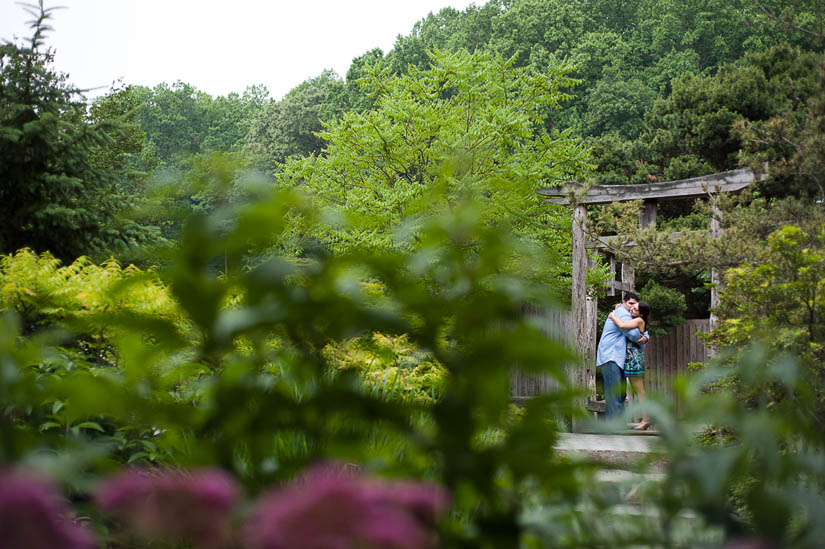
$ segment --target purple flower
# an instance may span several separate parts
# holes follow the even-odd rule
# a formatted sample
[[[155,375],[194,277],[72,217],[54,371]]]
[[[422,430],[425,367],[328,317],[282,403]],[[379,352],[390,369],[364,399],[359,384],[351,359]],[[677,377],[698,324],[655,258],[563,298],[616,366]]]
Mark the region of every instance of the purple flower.
[[[235,481],[225,472],[215,469],[204,469],[188,472],[177,470],[161,470],[155,471],[132,469],[115,475],[104,482],[95,495],[95,502],[98,507],[121,521],[126,527],[143,538],[188,541],[200,546],[212,546],[219,545],[227,532],[230,513],[238,498],[238,490]]]
[[[447,497],[439,486],[411,482],[385,483],[344,471],[341,467],[322,465],[313,468],[303,477],[290,485],[264,496],[253,510],[245,530],[245,540],[250,548],[273,549],[346,549],[354,547],[396,548],[400,549],[432,547],[433,543],[432,529],[438,517],[447,508]]]
[[[94,547],[93,538],[88,530],[74,523],[72,519],[72,512],[54,485],[42,479],[21,472],[7,471],[0,473],[0,546],[4,549],[41,549],[51,548],[86,549]]]

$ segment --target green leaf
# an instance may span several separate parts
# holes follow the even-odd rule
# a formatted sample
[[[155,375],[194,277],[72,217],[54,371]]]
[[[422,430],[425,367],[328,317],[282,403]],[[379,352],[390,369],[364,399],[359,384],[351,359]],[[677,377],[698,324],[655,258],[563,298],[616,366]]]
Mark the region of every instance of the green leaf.
[[[101,432],[106,432],[97,422],[83,422],[75,425],[73,427],[84,429],[93,430]]]

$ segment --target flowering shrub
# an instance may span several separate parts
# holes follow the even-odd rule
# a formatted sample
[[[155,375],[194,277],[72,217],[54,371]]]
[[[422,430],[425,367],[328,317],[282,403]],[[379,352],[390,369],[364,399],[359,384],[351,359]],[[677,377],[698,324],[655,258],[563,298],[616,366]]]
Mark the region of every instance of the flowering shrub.
[[[434,485],[410,482],[382,483],[337,466],[321,465],[309,470],[306,475],[287,486],[264,495],[255,508],[246,526],[244,538],[250,548],[272,549],[281,548],[308,549],[330,549],[356,547],[380,547],[388,549],[422,549],[434,545],[433,530],[439,517],[447,509],[447,499],[443,489]]]
[[[95,494],[95,503],[99,509],[114,517],[129,530],[146,539],[153,539],[187,541],[198,547],[218,546],[228,533],[230,513],[238,499],[238,489],[234,479],[224,472],[216,469],[203,469],[190,472],[179,470],[168,470],[154,471],[131,469],[122,472],[106,480]]]
[[[12,549],[22,548],[31,549],[90,549],[94,547],[93,538],[87,529],[76,524],[72,511],[52,484],[38,477],[16,471],[0,471],[0,547]]]
[[[422,549],[434,545],[434,530],[448,503],[445,491],[436,485],[406,481],[386,482],[329,463],[314,467],[290,485],[263,495],[251,513],[244,528],[243,541],[248,548],[328,549],[356,547],[381,547],[387,549]],[[187,543],[194,547],[220,547],[231,539],[230,519],[239,501],[239,491],[233,477],[218,469],[198,469],[190,471],[175,469],[132,469],[121,471],[103,481],[95,494],[94,503],[99,510],[118,521],[119,538],[172,543]],[[5,472],[0,475],[0,547],[15,549],[90,549],[95,546],[90,530],[73,523],[72,513],[53,485],[37,477],[16,472]]]

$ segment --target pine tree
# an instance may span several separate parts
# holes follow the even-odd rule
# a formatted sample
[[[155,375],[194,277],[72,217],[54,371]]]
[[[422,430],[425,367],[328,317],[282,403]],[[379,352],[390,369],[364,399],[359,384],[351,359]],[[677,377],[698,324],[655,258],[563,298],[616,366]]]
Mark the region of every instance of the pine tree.
[[[26,246],[39,252],[48,251],[66,261],[81,255],[106,253],[148,237],[148,231],[133,223],[119,221],[117,215],[126,205],[117,190],[117,174],[95,161],[106,148],[116,144],[125,127],[118,119],[90,120],[82,92],[68,82],[66,76],[52,69],[54,51],[45,45],[45,33],[51,29],[47,23],[52,9],[45,9],[41,0],[38,5],[26,5],[26,9],[35,18],[31,23],[32,37],[20,45],[8,41],[0,45],[0,221],[0,252],[9,253]]]

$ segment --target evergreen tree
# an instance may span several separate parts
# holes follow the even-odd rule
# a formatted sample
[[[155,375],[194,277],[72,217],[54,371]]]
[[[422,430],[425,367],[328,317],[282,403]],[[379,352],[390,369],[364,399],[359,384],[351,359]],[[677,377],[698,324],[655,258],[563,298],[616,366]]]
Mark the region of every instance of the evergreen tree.
[[[123,136],[124,124],[118,119],[93,119],[87,113],[87,106],[80,90],[68,83],[66,76],[52,69],[53,51],[45,46],[44,38],[51,9],[45,9],[41,0],[38,5],[26,7],[35,19],[30,23],[33,33],[27,44],[20,45],[10,42],[0,44],[0,219],[0,252],[7,253],[26,247],[39,251],[49,251],[66,261],[81,255],[109,252],[147,237],[149,232],[136,224],[118,221],[117,214],[125,205],[117,191],[118,175],[99,162],[108,146],[116,146],[119,138]]]

